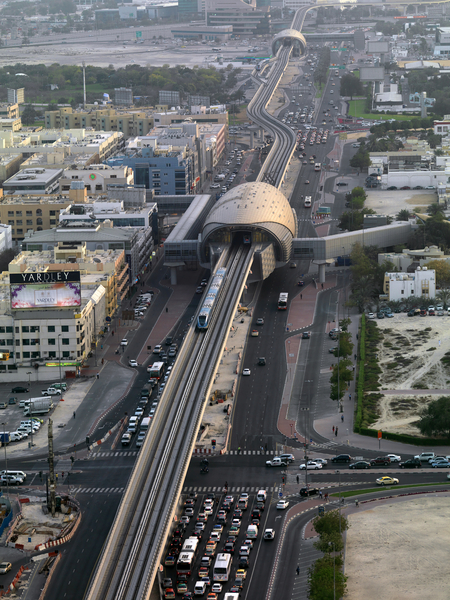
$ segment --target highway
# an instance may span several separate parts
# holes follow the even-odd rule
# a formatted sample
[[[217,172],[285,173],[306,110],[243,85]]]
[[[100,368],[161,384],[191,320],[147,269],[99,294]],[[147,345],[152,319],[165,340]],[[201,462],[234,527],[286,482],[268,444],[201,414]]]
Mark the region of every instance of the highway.
[[[151,591],[174,515],[201,421],[213,376],[217,368],[229,328],[252,262],[254,249],[247,247],[236,247],[223,254],[218,266],[224,266],[228,271],[222,285],[217,308],[214,312],[210,326],[206,333],[200,333],[191,327],[180,352],[167,386],[164,392],[152,423],[151,435],[147,436],[135,465],[86,598],[93,599],[129,600],[148,597]]]

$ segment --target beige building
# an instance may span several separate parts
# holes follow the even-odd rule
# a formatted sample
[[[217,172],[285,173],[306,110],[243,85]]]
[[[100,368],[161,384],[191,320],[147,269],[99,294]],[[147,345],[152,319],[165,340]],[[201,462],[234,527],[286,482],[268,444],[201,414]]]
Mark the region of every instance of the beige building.
[[[9,130],[15,132],[19,131],[22,129],[22,125],[21,118],[11,118],[1,117],[0,120],[0,129],[3,130],[7,131]]]
[[[134,183],[134,178],[133,171],[130,167],[122,166],[109,166],[101,164],[95,164],[79,169],[66,169],[63,176],[59,181],[60,191],[63,194],[69,193],[72,181],[78,181],[83,182],[87,193],[92,195],[105,194],[107,190],[107,186],[111,184],[122,185],[130,185]]]
[[[27,381],[27,374],[31,367],[34,380],[58,379],[60,368],[62,377],[78,372],[84,360],[101,342],[102,336],[118,309],[118,299],[124,297],[128,288],[128,268],[124,250],[88,251],[84,243],[74,244],[60,243],[52,251],[23,252],[10,263],[9,270],[0,276],[0,351],[8,352],[10,356],[8,361],[0,363],[0,381]],[[79,274],[81,293],[79,305],[38,308],[24,310],[11,304],[9,274],[35,278],[37,274],[55,277],[58,272]]]
[[[216,110],[212,109],[204,109],[198,112],[185,114],[185,112],[181,113],[178,111],[170,111],[162,113],[154,113],[154,122],[155,126],[167,126],[173,124],[179,124],[187,121],[190,122],[197,122],[199,125],[204,123],[221,124],[228,126],[228,112],[225,110]]]
[[[12,103],[0,103],[0,118],[15,119],[20,118],[20,111],[18,103],[10,104]]]
[[[150,110],[131,110],[125,111],[112,108],[97,108],[84,111],[79,109],[75,111],[70,107],[64,107],[57,110],[45,112],[45,128],[75,129],[84,128],[91,128],[95,130],[122,132],[126,137],[140,135],[146,135],[153,126],[153,116]]]
[[[24,158],[22,153],[10,153],[12,154],[1,156],[0,154],[0,184],[11,177],[16,173],[17,173],[24,162]]]

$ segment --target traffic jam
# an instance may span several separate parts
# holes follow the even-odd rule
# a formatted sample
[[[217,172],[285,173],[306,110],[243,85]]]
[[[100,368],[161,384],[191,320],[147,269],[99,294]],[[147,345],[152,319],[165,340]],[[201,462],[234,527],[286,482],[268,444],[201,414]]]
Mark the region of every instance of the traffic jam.
[[[183,513],[179,518],[175,529],[172,534],[164,561],[165,570],[162,586],[165,599],[181,596],[183,600],[190,600],[195,597],[206,596],[207,600],[217,600],[222,591],[237,597],[245,585],[255,547],[262,541],[272,541],[275,537],[275,530],[270,528],[259,531],[267,500],[267,490],[259,490],[255,496],[243,492],[238,496],[226,494],[229,486],[225,486],[225,495],[216,496],[213,492],[200,496],[195,492],[190,492],[184,501]]]

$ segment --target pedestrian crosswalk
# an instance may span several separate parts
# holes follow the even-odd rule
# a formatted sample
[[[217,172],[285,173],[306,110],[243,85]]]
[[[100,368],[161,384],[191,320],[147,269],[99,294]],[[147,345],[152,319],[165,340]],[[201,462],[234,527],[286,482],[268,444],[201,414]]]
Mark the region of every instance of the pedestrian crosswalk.
[[[137,456],[138,452],[139,451],[100,451],[96,452],[92,452],[91,458],[104,457],[118,457]]]
[[[224,493],[223,487],[219,486],[185,486],[183,489],[183,493],[195,492],[200,493],[217,492]],[[234,486],[230,486],[227,491],[229,493],[234,493],[245,492],[249,494],[258,492],[262,487]],[[278,491],[279,487],[275,487],[264,487],[268,493],[272,493]]]
[[[118,493],[123,493],[125,489],[124,487],[114,488],[99,488],[92,487],[88,488],[71,488],[70,492],[74,495],[77,494],[86,494],[93,493],[97,494],[101,493],[105,494]]]
[[[248,450],[243,449],[239,450],[229,450],[224,452],[223,454],[232,455],[262,455],[273,456],[277,454],[277,452],[275,451],[267,451],[267,452],[259,450]]]

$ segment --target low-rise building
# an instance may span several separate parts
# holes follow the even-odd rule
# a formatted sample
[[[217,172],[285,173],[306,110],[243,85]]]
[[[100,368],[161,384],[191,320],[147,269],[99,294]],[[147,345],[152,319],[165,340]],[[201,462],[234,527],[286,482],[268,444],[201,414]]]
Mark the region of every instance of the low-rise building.
[[[151,227],[134,228],[128,227],[115,227],[112,221],[108,219],[102,222],[95,222],[88,218],[83,221],[65,222],[52,229],[34,232],[28,232],[22,242],[22,250],[39,251],[53,250],[57,245],[79,243],[81,239],[86,245],[86,249],[91,251],[98,250],[125,250],[125,261],[129,266],[129,281],[130,285],[139,281],[149,265],[150,255],[153,250],[153,236]],[[143,247],[149,249],[147,255],[142,252]]]
[[[63,174],[63,169],[28,168],[18,172],[14,175],[3,182],[3,190],[5,194],[25,195],[34,194],[52,194],[59,189],[59,181]]]
[[[401,301],[411,297],[423,297],[434,300],[436,291],[435,270],[424,267],[418,267],[414,273],[399,273],[397,272],[385,273],[383,289],[384,293],[389,301]]]
[[[0,223],[0,253],[6,250],[11,249],[13,244],[12,241],[12,230],[11,226],[6,224]]]
[[[393,267],[402,272],[414,272],[419,266],[421,267],[426,266],[429,261],[442,260],[450,263],[450,255],[445,255],[445,253],[436,246],[433,245],[422,249],[413,250],[405,249],[400,253],[394,253],[386,252],[378,254],[378,264],[383,264],[384,262],[388,262],[392,263]]]
[[[133,171],[130,167],[124,166],[108,166],[104,164],[94,164],[82,168],[72,169],[66,169],[59,181],[59,190],[61,194],[68,193],[72,182],[77,181],[83,182],[86,190],[90,195],[105,194],[107,190],[107,186],[115,183],[121,185],[129,185],[133,184]]]
[[[82,129],[91,128],[95,130],[106,131],[113,131],[122,132],[125,137],[141,135],[146,135],[152,128],[154,124],[152,109],[117,109],[109,106],[103,108],[73,109],[70,107],[63,107],[56,110],[45,112],[45,127],[49,129]]]
[[[128,269],[124,250],[88,251],[84,243],[70,245],[62,244],[48,251],[23,252],[10,263],[9,270],[0,276],[0,352],[9,353],[9,360],[0,363],[0,381],[26,381],[28,371],[33,368],[34,378],[42,380],[58,379],[61,374],[71,376],[79,372],[85,358],[95,351],[118,308],[118,300],[124,297],[128,289]]]

